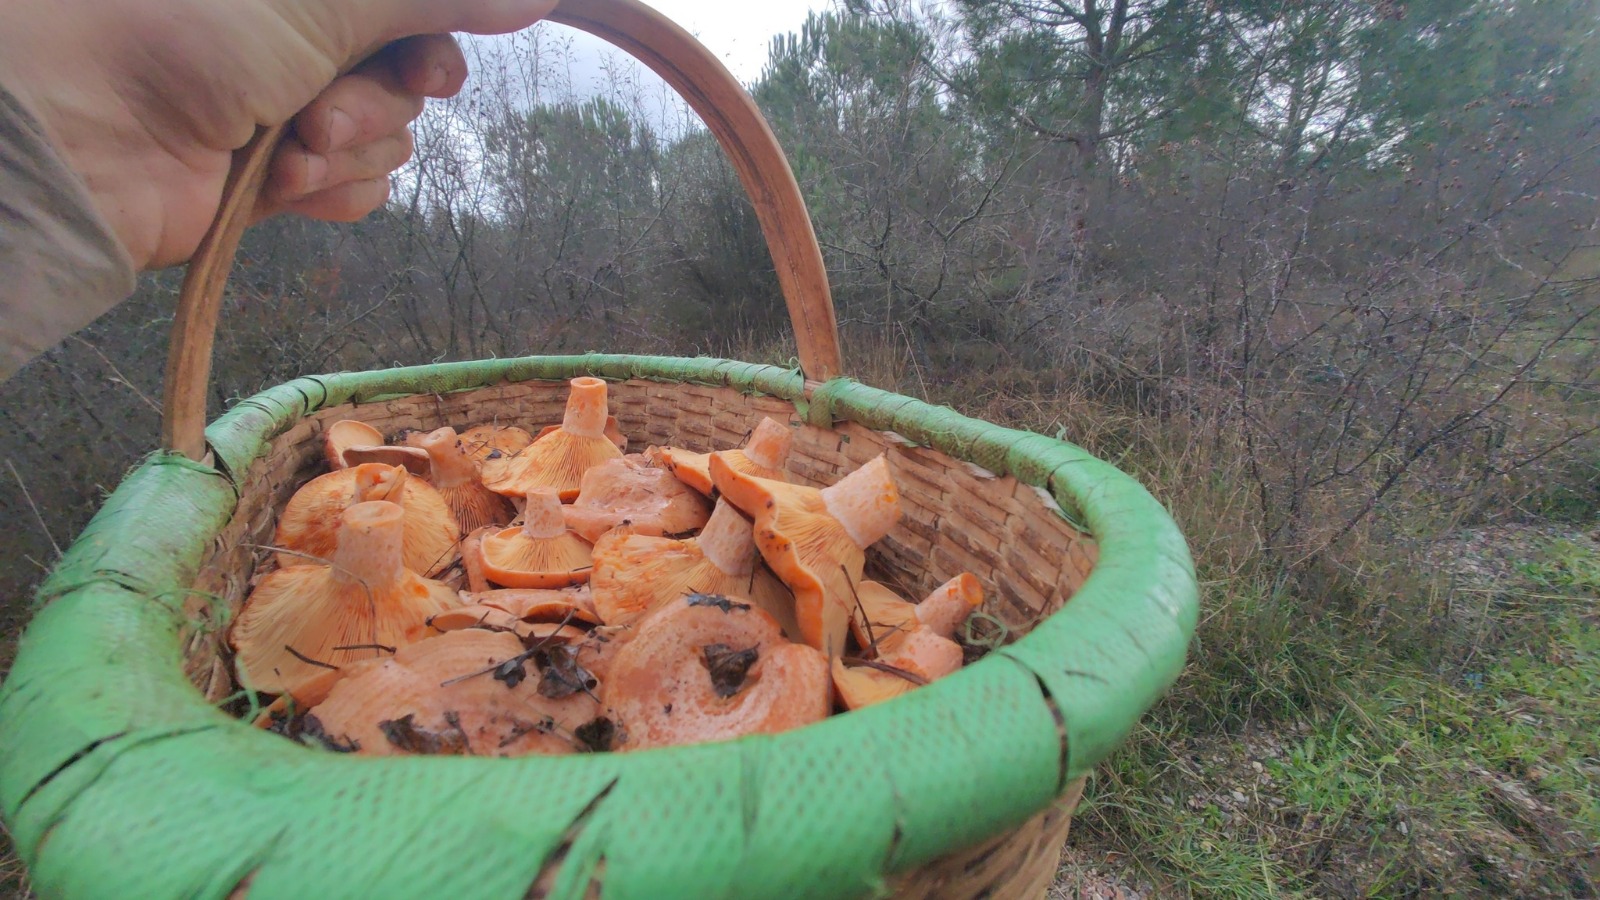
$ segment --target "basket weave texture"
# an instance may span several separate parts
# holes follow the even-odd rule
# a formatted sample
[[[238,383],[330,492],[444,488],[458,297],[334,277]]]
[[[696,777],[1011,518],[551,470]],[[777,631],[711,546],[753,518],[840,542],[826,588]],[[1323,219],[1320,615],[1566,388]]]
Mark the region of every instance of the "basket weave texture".
[[[0,807],[42,893],[57,895],[223,896],[247,884],[250,896],[663,897],[1036,897],[1049,882],[1083,775],[1117,744],[1178,673],[1195,620],[1196,592],[1190,555],[1169,517],[1141,487],[1111,466],[1061,441],[992,425],[841,379],[809,392],[798,371],[716,360],[594,355],[467,363],[300,379],[242,402],[207,430],[214,466],[157,453],[125,480],[41,591],[41,608],[0,696]],[[548,758],[351,758],[314,751],[251,728],[215,708],[231,689],[217,635],[245,593],[277,508],[310,473],[324,422],[361,417],[386,430],[497,419],[523,424],[559,420],[566,379],[586,373],[612,380],[613,410],[635,442],[732,447],[763,414],[798,421],[793,472],[821,484],[886,451],[907,510],[874,562],[914,594],[964,569],[978,575],[1008,642],[957,674],[892,701],[786,734],[641,753]]]

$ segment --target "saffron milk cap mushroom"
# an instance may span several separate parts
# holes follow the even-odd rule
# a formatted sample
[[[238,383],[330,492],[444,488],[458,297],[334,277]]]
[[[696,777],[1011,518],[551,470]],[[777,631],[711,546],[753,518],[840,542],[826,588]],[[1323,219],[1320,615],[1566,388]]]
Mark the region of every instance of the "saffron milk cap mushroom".
[[[615,531],[602,537],[594,549],[594,567],[591,584],[596,611],[608,625],[628,625],[637,621],[657,607],[673,599],[695,593],[721,595],[750,602],[772,616],[791,640],[799,637],[790,590],[758,561],[751,523],[732,505],[720,499],[705,527],[699,536],[678,540]]]
[[[788,427],[767,416],[756,426],[742,449],[716,451],[733,471],[773,480],[785,481],[785,466],[792,443],[792,433]],[[708,496],[712,494],[714,487],[709,470],[710,453],[695,453],[681,449],[668,447],[658,450],[659,456],[676,477],[697,491]]]
[[[339,420],[326,427],[323,435],[324,455],[331,471],[351,466],[345,459],[345,451],[351,447],[381,445],[385,443],[382,433],[368,423],[354,420]]]
[[[447,426],[414,438],[415,446],[426,452],[431,462],[431,474],[429,480],[440,493],[456,517],[463,532],[467,533],[487,525],[506,525],[514,516],[512,505],[505,497],[488,489],[482,482],[478,461],[464,450],[454,429]]]
[[[267,574],[253,590],[228,634],[243,685],[267,693],[290,693],[326,671],[391,651],[426,636],[428,618],[459,605],[457,593],[445,584],[422,577],[402,564],[405,513],[398,505],[381,500],[354,504],[340,514],[336,542],[328,564],[290,566]]]
[[[863,581],[856,586],[857,607],[852,611],[851,628],[858,644],[866,648],[894,633],[923,626],[944,637],[951,638],[975,608],[981,605],[983,597],[981,584],[973,574],[964,572],[942,584],[920,602],[913,604],[883,585],[873,581]]]
[[[715,595],[698,594],[671,600],[638,623],[636,635],[616,651],[602,685],[604,706],[617,727],[618,749],[629,750],[730,739],[744,735],[776,733],[821,720],[830,712],[831,692],[827,660],[816,649],[784,640],[774,619],[753,606]]]
[[[592,546],[567,528],[561,505],[553,489],[539,489],[527,496],[523,525],[484,533],[477,542],[478,565],[487,581],[504,587],[555,589],[586,583],[590,577],[592,562]]]
[[[607,388],[603,380],[586,376],[572,379],[563,423],[515,455],[486,462],[483,471],[484,481],[491,490],[513,497],[525,497],[537,490],[548,488],[558,491],[561,501],[568,502],[577,497],[583,472],[607,460],[622,457],[622,452],[605,433]]]
[[[428,577],[440,573],[458,559],[459,525],[444,499],[434,487],[412,476],[403,467],[378,464],[364,464],[318,476],[300,488],[291,498],[280,515],[274,539],[277,547],[288,552],[277,555],[280,567],[327,559],[336,545],[341,513],[355,503],[384,500],[398,504],[404,511],[404,565]]]
[[[581,479],[579,495],[564,511],[568,527],[593,543],[612,528],[625,525],[634,534],[675,536],[689,534],[705,526],[711,511],[711,505],[704,496],[677,479],[667,469],[650,465],[643,455],[634,455],[606,461],[586,471]]]
[[[458,437],[463,451],[479,463],[511,456],[520,452],[533,442],[533,436],[521,427],[490,424],[480,424],[461,432]]]
[[[716,487],[727,500],[754,518],[756,544],[767,564],[794,591],[796,616],[803,641],[831,657],[842,654],[855,604],[853,587],[862,580],[866,547],[883,537],[900,517],[898,493],[884,457],[880,455],[828,488],[818,489],[755,477],[735,471],[721,456],[713,455],[708,466]]]
[[[330,739],[355,742],[359,753],[375,755],[425,754],[507,756],[535,753],[562,754],[576,751],[574,732],[597,715],[597,702],[582,689],[552,697],[527,655],[522,642],[512,634],[470,629],[437,636],[401,649],[393,658],[366,665],[335,685],[325,699],[311,710]]]
[[[894,698],[916,687],[955,672],[962,666],[963,654],[960,645],[925,626],[918,626],[888,635],[879,642],[879,659],[852,666],[839,657],[831,661],[833,683],[841,701],[847,709],[853,709]]]

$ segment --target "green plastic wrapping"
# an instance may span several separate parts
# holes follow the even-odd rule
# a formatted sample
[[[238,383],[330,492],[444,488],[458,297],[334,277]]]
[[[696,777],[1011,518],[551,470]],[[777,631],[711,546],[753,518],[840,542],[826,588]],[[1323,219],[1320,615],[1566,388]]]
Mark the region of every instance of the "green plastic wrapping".
[[[0,811],[43,897],[225,897],[248,878],[251,898],[393,896],[519,899],[537,882],[553,897],[581,897],[594,879],[608,898],[790,898],[880,896],[892,875],[1021,824],[1112,751],[1180,672],[1197,614],[1197,588],[1187,545],[1165,510],[1131,478],[1069,443],[986,423],[840,378],[807,396],[799,371],[725,360],[588,355],[497,360],[301,378],[240,402],[207,430],[217,467],[155,453],[112,494],[39,592],[40,605],[0,694]],[[361,758],[319,752],[249,726],[211,707],[183,675],[179,638],[186,596],[207,550],[238,502],[236,481],[277,435],[316,409],[424,393],[448,393],[525,380],[563,380],[582,375],[714,385],[791,400],[813,425],[857,421],[1046,489],[1099,543],[1099,563],[1068,604],[1014,644],[905,697],[781,735],[635,753],[508,759],[461,757]]]

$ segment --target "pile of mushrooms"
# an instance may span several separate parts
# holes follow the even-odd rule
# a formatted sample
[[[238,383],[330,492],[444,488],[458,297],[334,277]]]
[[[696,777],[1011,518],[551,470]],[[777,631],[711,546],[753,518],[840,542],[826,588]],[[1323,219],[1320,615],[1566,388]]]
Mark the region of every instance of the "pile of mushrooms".
[[[898,492],[882,455],[824,489],[790,483],[784,470],[793,434],[786,425],[765,418],[741,448],[702,454],[657,446],[633,455],[608,407],[604,380],[573,378],[563,422],[533,431],[496,424],[401,435],[393,444],[364,422],[337,422],[323,433],[329,470],[294,494],[277,522],[277,568],[259,579],[227,636],[242,687],[274,697],[257,723],[294,739],[339,751],[364,753],[505,755],[641,749],[780,732],[897,696],[961,668],[964,653],[954,636],[983,598],[977,578],[964,572],[916,604],[864,576],[866,550],[900,519]]]

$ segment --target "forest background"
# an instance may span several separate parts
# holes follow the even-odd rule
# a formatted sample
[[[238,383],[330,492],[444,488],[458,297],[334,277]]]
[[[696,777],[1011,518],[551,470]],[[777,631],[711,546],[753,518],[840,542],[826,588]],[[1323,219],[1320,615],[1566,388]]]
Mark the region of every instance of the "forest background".
[[[1057,890],[1064,895],[1593,896],[1600,878],[1600,553],[1600,5],[1591,0],[963,0],[925,7],[893,0],[853,0],[774,40],[752,92],[786,148],[817,224],[853,375],[985,418],[1069,439],[1133,472],[1173,510],[1191,541],[1204,587],[1202,620],[1184,679],[1091,785]],[[275,219],[249,232],[223,311],[212,411],[300,374],[483,357],[610,350],[789,361],[784,304],[752,208],[713,139],[624,68],[611,69],[601,96],[572,87],[570,47],[558,29],[477,45],[469,90],[419,121],[417,152],[383,211],[348,227]],[[146,275],[134,298],[0,387],[1,672],[28,613],[29,590],[130,466],[156,445],[160,381],[179,272]]]

